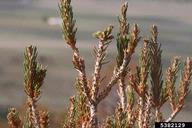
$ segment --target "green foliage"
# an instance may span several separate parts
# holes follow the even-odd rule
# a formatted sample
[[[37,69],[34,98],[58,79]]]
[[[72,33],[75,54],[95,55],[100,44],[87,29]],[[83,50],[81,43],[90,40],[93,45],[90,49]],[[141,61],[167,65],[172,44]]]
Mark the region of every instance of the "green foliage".
[[[77,30],[77,28],[75,26],[75,20],[73,18],[73,13],[71,4],[71,0],[61,0],[61,3],[59,5],[60,14],[63,21],[62,27],[64,39],[65,39],[67,44],[71,46],[73,48],[75,48],[76,41],[76,37],[75,37]]]
[[[33,98],[37,99],[39,96],[41,92],[40,89],[43,83],[43,81],[46,75],[46,68],[44,68],[41,64],[37,63],[37,48],[32,46],[28,46],[30,47],[26,48],[24,55],[24,86],[26,94],[32,98]]]
[[[117,66],[120,67],[122,65],[124,57],[124,51],[128,48],[128,44],[130,40],[129,37],[130,39],[130,35],[126,35],[124,36],[118,36],[116,40],[117,41],[117,45],[116,43],[117,47],[118,55],[116,61],[117,59]]]

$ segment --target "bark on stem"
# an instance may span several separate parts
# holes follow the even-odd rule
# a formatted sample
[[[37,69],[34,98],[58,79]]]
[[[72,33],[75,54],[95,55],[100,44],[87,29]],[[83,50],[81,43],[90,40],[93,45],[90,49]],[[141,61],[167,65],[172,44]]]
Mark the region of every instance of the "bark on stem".
[[[150,120],[151,114],[151,107],[152,105],[151,100],[151,96],[150,93],[147,97],[147,101],[146,101],[144,115],[143,124],[143,128],[149,128],[150,126],[150,122],[151,118]]]
[[[120,105],[123,110],[125,110],[127,106],[127,99],[126,90],[125,79],[122,75],[122,77],[120,77],[119,82],[119,94],[118,92],[120,100]]]
[[[183,105],[179,105],[172,113],[170,117],[165,121],[167,122],[171,122],[177,115],[180,111],[182,109]]]
[[[96,60],[95,65],[93,78],[92,89],[92,99],[96,100],[96,99],[98,92],[99,88],[98,86],[100,77],[100,73],[102,66],[102,64],[101,64],[103,60],[102,61],[102,57],[106,49],[104,47],[104,42],[100,41],[99,40],[99,44],[96,56]]]
[[[139,128],[143,128],[144,120],[142,120],[146,117],[143,117],[144,115],[143,116],[144,112],[144,99],[141,97],[139,97],[139,118],[138,116],[139,119],[138,124]]]
[[[111,79],[106,88],[102,91],[98,97],[98,102],[100,102],[102,100],[110,93],[111,89],[120,77],[123,72],[124,72],[127,67],[127,66],[129,63],[131,59],[131,55],[133,54],[126,54],[124,58],[123,62],[118,71],[116,74],[114,73]]]
[[[102,66],[102,57],[106,49],[104,46],[104,42],[100,41],[99,40],[99,44],[96,56],[96,59],[94,71],[93,80],[91,90],[92,95],[91,93],[92,98],[91,98],[93,102],[90,102],[90,106],[91,120],[91,124],[92,126],[90,127],[96,128],[98,127],[97,114],[96,116],[97,110],[97,105],[94,103],[96,103],[96,99],[98,94],[99,88],[98,86],[100,78],[100,73]]]
[[[156,122],[160,122],[161,120],[161,113],[158,107],[156,107],[155,110],[155,114]]]
[[[36,107],[34,99],[29,97],[28,99],[30,111],[31,117],[30,117],[32,122],[30,123],[32,124],[34,128],[40,128],[39,124],[38,115],[37,117]]]
[[[91,118],[91,121],[90,119],[91,123],[89,124],[91,124],[91,128],[98,128],[98,122],[96,112],[97,114],[97,105],[93,104],[91,104],[90,107],[90,112],[91,116],[90,114]]]

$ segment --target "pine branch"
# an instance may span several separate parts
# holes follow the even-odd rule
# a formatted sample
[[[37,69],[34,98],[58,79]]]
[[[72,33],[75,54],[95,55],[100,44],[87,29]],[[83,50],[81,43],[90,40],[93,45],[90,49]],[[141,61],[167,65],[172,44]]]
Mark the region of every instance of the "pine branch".
[[[110,25],[108,28],[107,28],[102,32],[99,31],[94,34],[95,36],[99,41],[98,49],[94,50],[96,51],[96,59],[93,77],[92,88],[91,93],[92,91],[92,98],[95,102],[98,94],[101,74],[101,71],[103,63],[105,60],[106,55],[106,51],[108,47],[111,42],[111,39],[113,39],[113,36],[111,34],[113,28],[114,27]]]
[[[138,42],[139,42],[140,38],[139,35],[139,31],[138,26],[139,25],[135,24],[132,33],[131,31],[130,42],[128,44],[128,48],[126,49],[124,55],[125,53],[122,65],[120,67],[117,72],[114,73],[110,81],[107,85],[105,89],[99,94],[98,99],[99,102],[105,98],[107,96],[108,96],[109,93],[114,85],[115,85],[122,74],[127,68],[128,65],[131,59],[131,57],[134,52]]]
[[[40,88],[42,87],[43,82],[46,75],[46,71],[48,71],[42,65],[38,64],[36,58],[37,60],[37,48],[32,46],[30,46],[26,48],[24,55],[25,59],[24,60],[24,86],[25,92],[27,95],[28,96],[27,100],[29,115],[29,121],[31,125],[31,127],[39,128],[39,122],[38,113],[36,109],[37,105],[36,104],[40,96],[41,92]]]
[[[81,57],[78,48],[76,46],[76,36],[77,28],[75,26],[75,21],[73,17],[73,12],[71,4],[71,0],[60,0],[59,9],[60,11],[60,15],[62,19],[62,27],[64,39],[68,45],[72,48],[73,52],[73,59],[72,61],[75,69],[77,70],[78,74],[78,79],[80,80],[82,87],[83,91],[89,100],[91,102],[92,102],[90,98],[91,97],[90,90],[88,86],[86,74],[85,67],[84,59]]]
[[[158,121],[158,122],[162,120],[160,109],[160,108],[163,103],[165,99],[166,101],[166,97],[161,97],[163,94],[163,88],[162,71],[162,70],[161,54],[162,54],[161,46],[157,41],[158,32],[157,27],[153,25],[151,32],[152,36],[150,41],[151,55],[151,74],[150,72],[151,80],[151,85],[153,105],[156,110],[156,121]]]
[[[177,96],[175,90],[175,85],[177,77],[177,72],[178,74],[180,64],[180,60],[179,57],[175,57],[172,61],[171,64],[168,69],[166,73],[166,82],[167,92],[169,99],[172,111],[174,111],[176,107],[176,100]]]
[[[139,113],[138,117],[139,119],[138,124],[140,128],[143,127],[147,127],[143,125],[147,125],[146,118],[147,120],[148,116],[144,114],[146,106],[147,106],[147,102],[146,98],[148,95],[147,88],[148,90],[148,85],[147,83],[148,77],[150,66],[151,60],[150,56],[150,52],[149,41],[145,39],[144,38],[144,42],[141,52],[140,59],[140,63],[138,67],[137,68],[137,75],[138,79],[136,83],[140,84],[139,85],[135,85],[133,86],[136,90],[136,92],[139,92]],[[149,107],[148,109],[150,109]]]
[[[127,2],[125,3],[121,6],[121,12],[119,18],[118,16],[119,24],[119,32],[117,36],[117,45],[118,55],[116,61],[117,59],[117,68],[120,68],[120,67],[122,64],[124,56],[124,51],[127,49],[129,41],[129,25],[127,21],[126,13],[127,13],[128,4]],[[127,105],[127,100],[126,87],[127,89],[125,82],[125,76],[127,75],[127,71],[125,70],[120,77],[118,81],[119,86],[118,93],[120,100],[120,107],[124,110],[126,109]],[[115,69],[117,70],[119,69],[117,69]]]
[[[182,109],[184,105],[184,101],[189,92],[189,86],[191,81],[192,71],[192,58],[190,58],[188,57],[185,63],[185,64],[182,75],[181,81],[179,86],[178,95],[178,101],[174,108],[174,111],[173,109],[171,116],[165,121],[168,122],[169,122],[173,120],[176,116]]]

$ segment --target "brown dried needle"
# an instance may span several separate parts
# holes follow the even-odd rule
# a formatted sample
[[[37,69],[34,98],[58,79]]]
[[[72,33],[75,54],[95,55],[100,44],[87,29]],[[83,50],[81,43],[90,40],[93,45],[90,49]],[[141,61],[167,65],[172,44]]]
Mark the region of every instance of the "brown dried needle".
[[[181,79],[180,85],[179,86],[178,95],[177,99],[178,98],[177,104],[175,105],[174,110],[173,109],[171,116],[165,121],[168,122],[172,121],[181,110],[182,109],[184,105],[184,101],[189,92],[189,86],[191,81],[192,71],[192,58],[190,58],[188,57],[186,61],[185,62],[185,63]]]
[[[15,108],[10,108],[8,114],[7,113],[8,127],[11,128],[22,128],[22,125],[21,120],[18,113]]]
[[[167,92],[169,99],[172,111],[174,111],[176,107],[176,96],[177,98],[175,90],[175,85],[177,77],[177,72],[178,74],[180,64],[180,60],[179,57],[174,57],[174,58],[171,63],[171,64],[168,69],[166,73],[166,83],[165,81],[167,88]]]
[[[47,111],[43,110],[42,110],[40,111],[39,112],[39,118],[40,128],[48,128],[49,126],[49,113]]]

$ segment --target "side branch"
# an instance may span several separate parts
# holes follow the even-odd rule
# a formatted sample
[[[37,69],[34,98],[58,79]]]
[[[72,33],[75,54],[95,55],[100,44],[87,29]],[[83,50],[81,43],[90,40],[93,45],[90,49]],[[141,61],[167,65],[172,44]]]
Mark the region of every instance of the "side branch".
[[[132,54],[133,54],[138,43],[140,39],[139,34],[140,30],[139,32],[138,26],[139,25],[135,24],[133,30],[131,34],[130,41],[128,44],[128,47],[124,52],[125,55],[124,56],[123,63],[122,64],[116,73],[114,73],[110,81],[104,90],[99,94],[98,98],[98,102],[99,102],[105,98],[110,92],[113,86],[115,85],[122,74],[126,70],[129,63],[131,59]]]
[[[66,42],[71,48],[73,51],[73,61],[72,61],[75,68],[78,72],[79,79],[82,85],[82,90],[88,98],[90,102],[90,94],[89,87],[88,87],[86,74],[85,67],[84,59],[80,57],[80,54],[78,48],[76,46],[76,35],[77,29],[75,25],[75,21],[73,17],[73,12],[71,4],[71,0],[60,0],[59,8],[60,12],[60,15],[62,19],[62,24],[63,36]]]
[[[184,105],[184,101],[186,97],[189,92],[189,86],[191,81],[192,71],[192,58],[190,58],[188,57],[185,63],[184,70],[182,74],[182,78],[179,86],[178,95],[178,103],[176,104],[174,109],[171,115],[166,121],[167,122],[168,122],[172,121],[181,110],[182,109]]]

